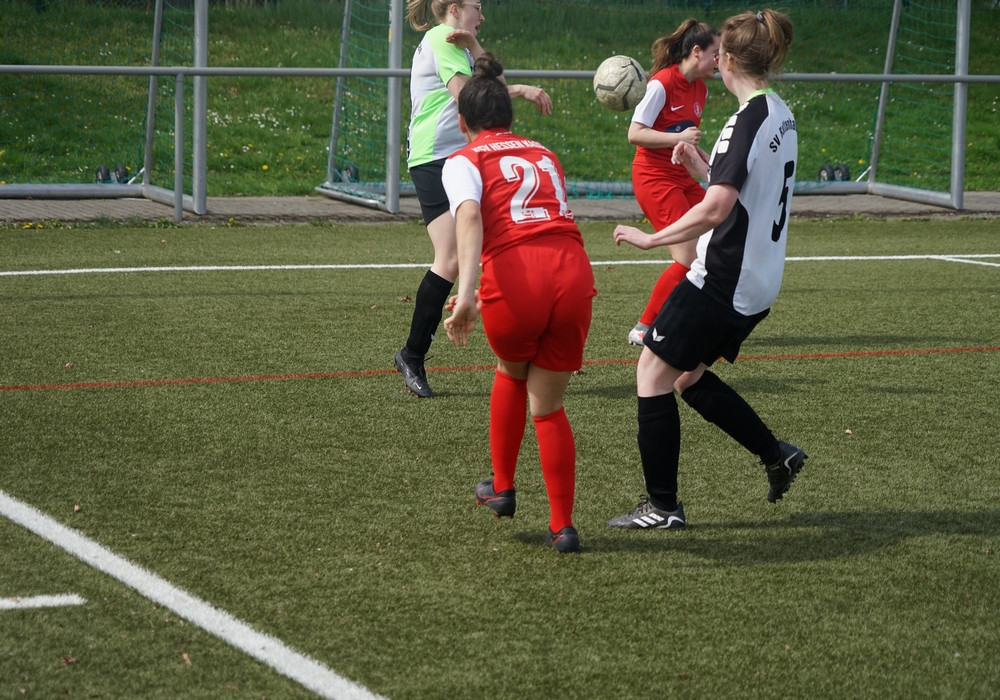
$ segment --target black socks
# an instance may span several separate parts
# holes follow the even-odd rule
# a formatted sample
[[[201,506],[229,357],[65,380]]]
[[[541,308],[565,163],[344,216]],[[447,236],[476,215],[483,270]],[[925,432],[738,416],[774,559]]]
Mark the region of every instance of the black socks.
[[[677,510],[677,478],[680,447],[680,422],[677,402],[673,392],[659,396],[638,398],[638,442],[646,489],[653,505],[667,511]]]
[[[423,359],[429,348],[443,316],[443,308],[453,288],[453,283],[428,270],[420,284],[417,291],[410,332],[404,351],[408,359]]]
[[[777,440],[753,409],[737,392],[707,369],[699,381],[684,391],[681,398],[707,420],[720,428],[745,448],[762,459],[766,465],[776,461],[780,458],[780,450]]]

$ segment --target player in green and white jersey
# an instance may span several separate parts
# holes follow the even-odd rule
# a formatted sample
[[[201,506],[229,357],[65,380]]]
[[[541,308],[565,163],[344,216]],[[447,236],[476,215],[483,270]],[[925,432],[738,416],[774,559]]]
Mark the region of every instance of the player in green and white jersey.
[[[419,397],[432,397],[433,393],[427,381],[424,360],[442,318],[443,310],[458,274],[455,226],[441,178],[441,172],[446,158],[467,144],[458,126],[457,96],[471,76],[474,60],[484,53],[477,36],[484,19],[481,2],[449,2],[445,0],[407,0],[406,17],[413,28],[426,33],[414,54],[410,77],[411,117],[408,139],[408,165],[434,251],[434,262],[418,287],[410,330],[406,344],[395,354],[394,363],[409,390]],[[535,103],[542,115],[552,113],[552,100],[540,86],[507,85],[511,98],[521,97]]]

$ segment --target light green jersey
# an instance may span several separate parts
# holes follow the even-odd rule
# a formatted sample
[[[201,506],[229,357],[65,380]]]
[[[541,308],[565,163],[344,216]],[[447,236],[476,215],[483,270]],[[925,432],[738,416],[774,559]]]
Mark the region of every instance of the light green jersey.
[[[408,167],[413,167],[447,157],[464,146],[466,141],[459,128],[457,104],[447,89],[447,83],[457,74],[472,75],[473,60],[470,52],[449,43],[444,39],[454,30],[446,25],[438,25],[427,31],[414,54],[410,76],[411,116],[408,135]]]

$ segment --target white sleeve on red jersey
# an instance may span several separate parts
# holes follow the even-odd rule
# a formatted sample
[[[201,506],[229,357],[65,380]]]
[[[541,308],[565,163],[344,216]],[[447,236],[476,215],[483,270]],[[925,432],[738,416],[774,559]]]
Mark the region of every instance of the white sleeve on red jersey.
[[[462,155],[457,155],[448,159],[443,166],[442,175],[442,182],[449,199],[449,207],[453,217],[460,203],[469,200],[481,203],[483,189],[482,178],[479,171],[468,158]]]
[[[653,80],[648,83],[644,97],[636,107],[631,120],[633,122],[637,122],[647,127],[652,128],[666,103],[666,93],[663,84],[658,80]]]

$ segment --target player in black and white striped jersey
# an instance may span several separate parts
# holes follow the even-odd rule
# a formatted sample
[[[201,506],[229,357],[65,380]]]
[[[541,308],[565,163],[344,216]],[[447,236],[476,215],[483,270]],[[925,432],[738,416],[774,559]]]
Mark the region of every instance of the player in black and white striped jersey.
[[[609,527],[675,529],[686,525],[683,506],[676,496],[681,423],[674,391],[698,412],[760,458],[769,481],[768,501],[775,502],[787,492],[807,457],[799,447],[778,440],[743,397],[708,369],[719,357],[734,362],[744,339],[768,313],[779,291],[784,264],[789,214],[797,156],[797,142],[794,115],[770,86],[770,77],[780,68],[792,38],[792,25],[786,16],[771,9],[732,16],[723,26],[718,68],[727,89],[737,97],[741,105],[722,130],[707,163],[694,148],[676,147],[673,157],[709,183],[704,200],[672,224],[651,236],[634,227],[617,226],[613,238],[645,249],[697,239],[697,257],[685,279],[672,292],[645,337],[637,372],[639,447],[647,496],[633,511],[610,521]]]

